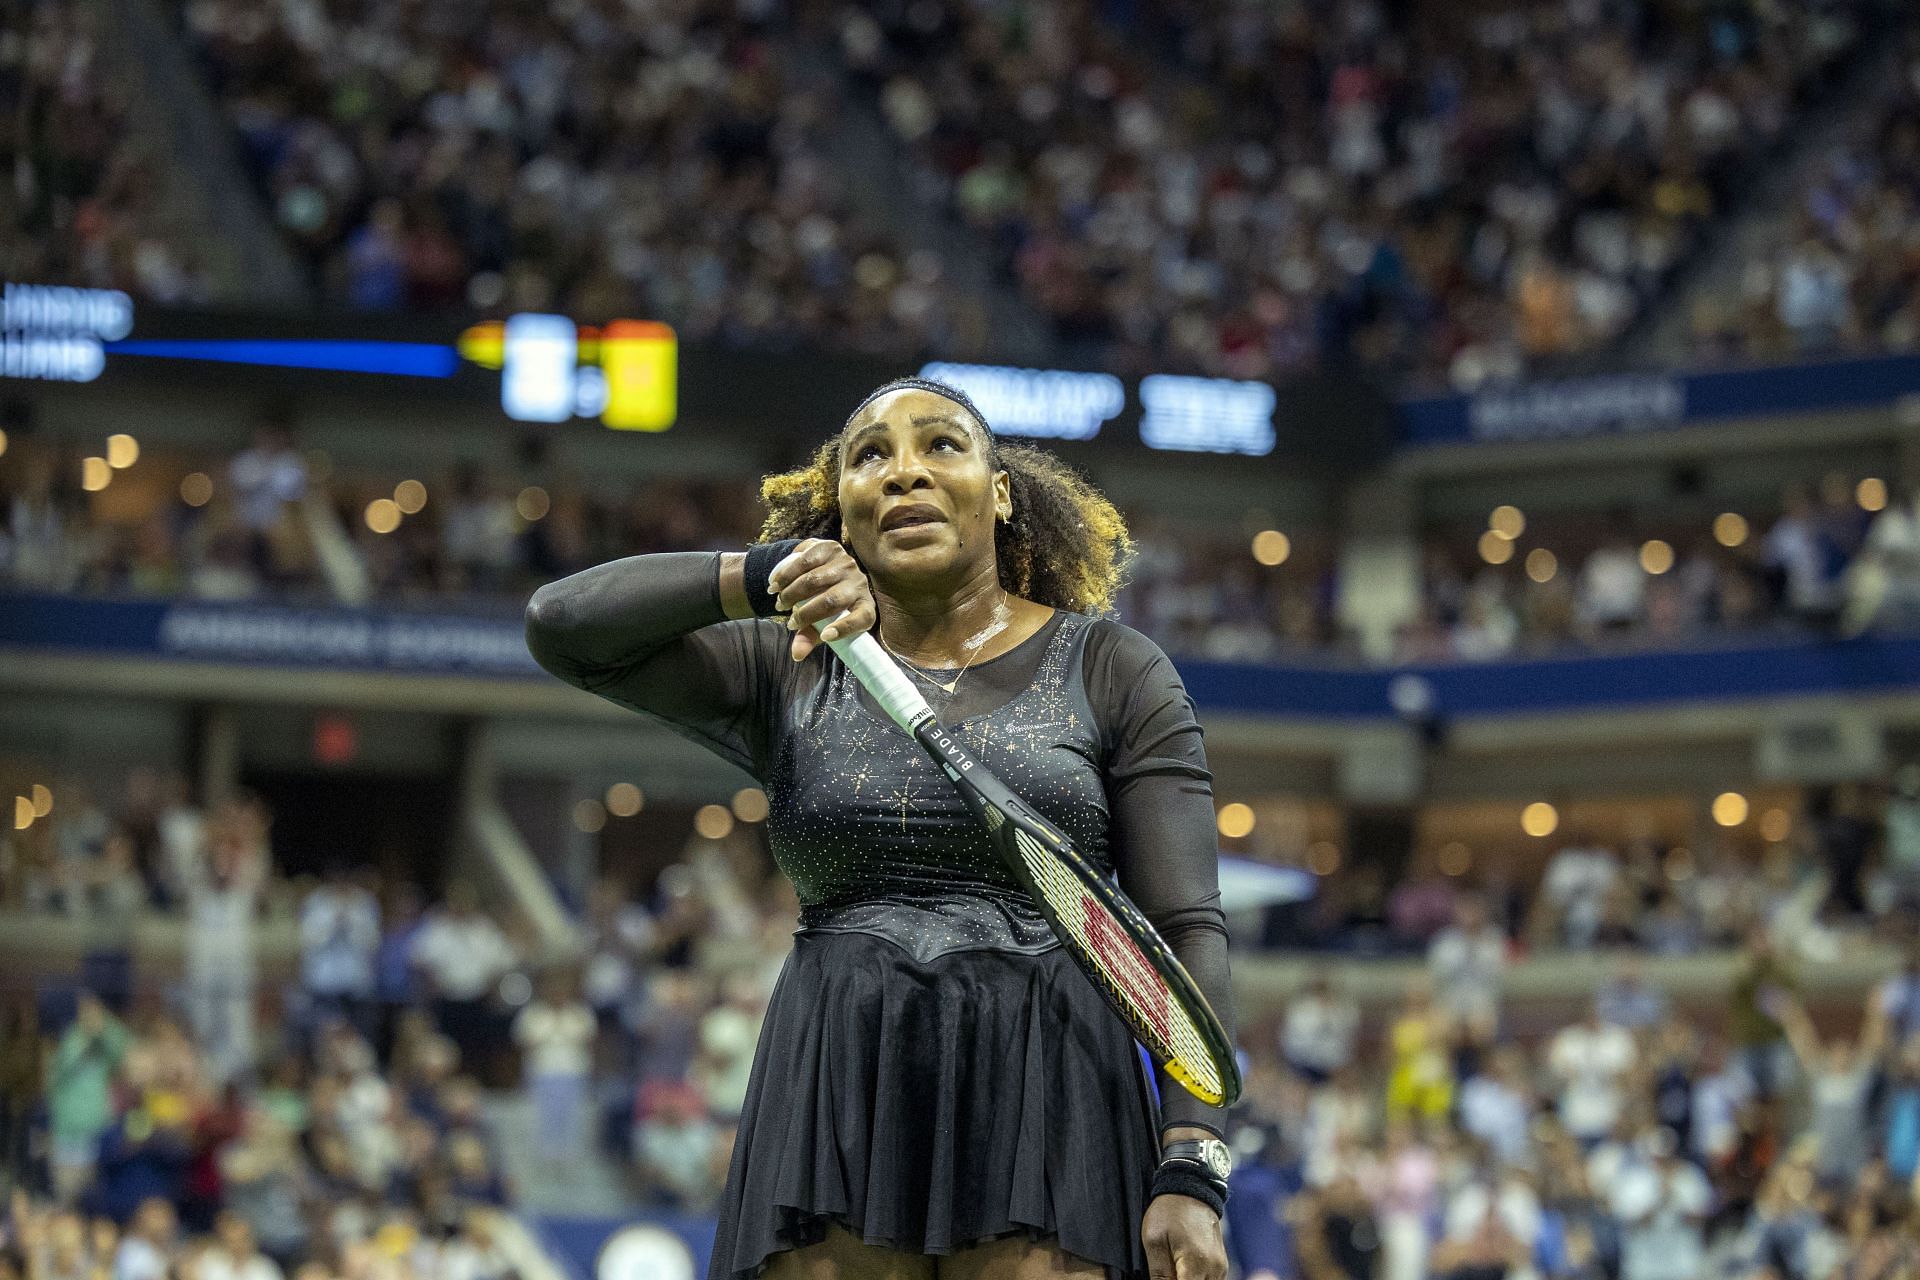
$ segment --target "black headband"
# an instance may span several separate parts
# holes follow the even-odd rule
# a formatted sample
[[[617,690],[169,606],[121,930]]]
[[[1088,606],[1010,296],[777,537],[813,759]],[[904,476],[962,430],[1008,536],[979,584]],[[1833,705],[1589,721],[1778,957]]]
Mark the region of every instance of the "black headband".
[[[965,410],[982,430],[991,451],[997,447],[997,439],[982,413],[964,391],[949,384],[916,376],[910,376],[889,381],[868,394],[853,410],[843,428],[843,433],[866,407],[882,396],[899,390],[912,389],[929,392],[950,400]]]

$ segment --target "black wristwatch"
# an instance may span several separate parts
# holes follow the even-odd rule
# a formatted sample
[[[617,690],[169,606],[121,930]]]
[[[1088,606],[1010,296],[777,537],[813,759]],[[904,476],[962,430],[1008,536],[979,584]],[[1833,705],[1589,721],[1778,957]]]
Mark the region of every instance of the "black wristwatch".
[[[1162,1166],[1171,1162],[1181,1162],[1196,1166],[1198,1172],[1224,1187],[1230,1176],[1232,1168],[1231,1152],[1226,1143],[1218,1139],[1208,1138],[1197,1140],[1184,1140],[1167,1143],[1162,1150]]]

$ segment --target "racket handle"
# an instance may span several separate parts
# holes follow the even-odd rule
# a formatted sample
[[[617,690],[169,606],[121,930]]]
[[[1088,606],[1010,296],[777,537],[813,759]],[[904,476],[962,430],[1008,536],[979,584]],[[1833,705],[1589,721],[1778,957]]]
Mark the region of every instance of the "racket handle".
[[[910,679],[881,647],[870,633],[864,631],[850,637],[840,637],[827,642],[829,646],[895,722],[911,734],[919,723],[933,718],[933,711]],[[838,622],[840,618],[834,618],[827,625]]]

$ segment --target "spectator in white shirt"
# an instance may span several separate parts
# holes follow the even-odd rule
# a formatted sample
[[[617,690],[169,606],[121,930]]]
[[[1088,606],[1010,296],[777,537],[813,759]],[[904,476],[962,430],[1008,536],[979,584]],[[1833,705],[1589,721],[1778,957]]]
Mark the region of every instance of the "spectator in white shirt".
[[[372,891],[349,875],[344,867],[333,866],[322,883],[308,894],[301,906],[302,985],[306,996],[310,1028],[328,1018],[341,1017],[371,1037],[371,1014],[375,983],[375,963],[381,937],[379,904]]]
[[[285,504],[299,499],[305,492],[306,464],[293,447],[291,432],[283,424],[273,423],[257,428],[251,446],[234,457],[229,467],[229,478],[237,491],[240,516],[249,530],[258,533],[268,531],[278,522]]]
[[[1920,487],[1880,511],[1869,527],[1863,550],[1850,566],[1845,581],[1847,596],[1845,630],[1851,634],[1865,629],[1910,631],[1920,627]]]
[[[1485,899],[1477,894],[1463,894],[1455,906],[1455,923],[1437,934],[1428,948],[1428,965],[1437,1002],[1444,1011],[1482,1041],[1490,1036],[1497,1023],[1508,941],[1500,927],[1491,920]]]
[[[201,1256],[196,1280],[284,1280],[279,1266],[259,1251],[251,1228],[243,1217],[231,1211],[220,1213],[215,1226],[216,1240]]]
[[[1785,604],[1790,612],[1815,625],[1823,625],[1834,617],[1841,606],[1841,585],[1837,555],[1824,536],[1810,495],[1803,487],[1794,486],[1783,495],[1783,513],[1768,532],[1762,548],[1762,563],[1782,579]]]
[[[645,908],[627,899],[625,887],[617,881],[603,878],[590,887],[583,929],[584,962],[583,995],[599,1020],[603,1031],[612,1031],[621,1026],[621,1015],[636,996],[636,967],[652,954],[657,936],[653,920]]]
[[[1551,1042],[1548,1059],[1550,1068],[1561,1084],[1559,1115],[1565,1129],[1583,1142],[1596,1143],[1608,1135],[1618,1122],[1624,1102],[1624,1083],[1636,1060],[1636,1048],[1630,1032],[1604,1022],[1597,1005],[1590,1006],[1586,1020],[1563,1029]]]
[[[116,1250],[112,1267],[112,1280],[166,1280],[169,1272],[169,1258],[175,1244],[178,1227],[177,1216],[172,1204],[164,1198],[154,1197],[141,1203]]]
[[[164,801],[156,823],[159,841],[159,874],[165,906],[177,910],[186,897],[188,889],[205,857],[206,823],[204,813],[192,803],[191,786],[185,774],[175,770],[163,780]]]
[[[291,431],[283,424],[275,421],[257,429],[252,446],[235,456],[227,472],[238,499],[238,514],[246,531],[254,570],[263,576],[271,576],[275,568],[270,537],[284,515],[287,505],[299,501],[306,492],[307,472],[305,461],[293,447]]]
[[[1634,546],[1625,518],[1619,518],[1609,540],[1590,554],[1581,568],[1578,584],[1575,609],[1577,625],[1590,637],[1629,630],[1639,622],[1644,613],[1647,575],[1640,563],[1638,549]]]
[[[764,1016],[760,987],[751,974],[744,972],[731,975],[721,983],[723,1002],[701,1018],[698,1031],[698,1052],[691,1078],[705,1095],[710,1113],[720,1120],[736,1120],[741,1113],[750,1080],[753,1057]]]
[[[1280,1038],[1282,1054],[1289,1065],[1315,1084],[1324,1083],[1353,1060],[1360,1011],[1353,1000],[1337,992],[1328,974],[1316,974],[1287,1005]]]
[[[1463,1131],[1485,1142],[1494,1156],[1504,1164],[1517,1164],[1525,1158],[1528,1149],[1533,1111],[1533,1092],[1528,1082],[1525,1055],[1516,1045],[1504,1045],[1492,1053],[1486,1070],[1472,1077],[1462,1086],[1459,1097],[1459,1124]]]
[[[411,947],[412,962],[426,980],[439,1026],[459,1047],[461,1062],[470,1070],[482,1072],[495,1047],[491,1042],[496,1032],[489,1001],[496,985],[518,958],[505,935],[493,921],[478,911],[478,895],[469,882],[457,879],[448,885],[444,906],[428,912]]]
[[[205,1057],[211,1077],[222,1084],[233,1080],[250,1070],[254,1062],[253,1009],[256,972],[255,922],[267,862],[266,833],[270,819],[258,802],[227,802],[209,825],[208,861],[189,888],[185,967],[189,1014],[195,1040]]]
[[[655,1080],[641,1086],[638,1109],[639,1118],[633,1133],[633,1155],[654,1202],[694,1211],[707,1207],[718,1193],[725,1170],[718,1168],[720,1133],[707,1115],[698,1089],[681,1081]]]
[[[597,1025],[591,1009],[579,997],[572,974],[552,969],[542,976],[540,994],[520,1011],[513,1022],[513,1036],[523,1055],[523,1070],[540,1129],[539,1145],[542,1159],[559,1167],[582,1158],[587,1149],[587,1107]]]
[[[1648,1149],[1625,1162],[1611,1183],[1610,1208],[1622,1225],[1621,1280],[1694,1280],[1703,1273],[1705,1258],[1704,1224],[1712,1198],[1711,1187],[1700,1170],[1677,1155],[1671,1132],[1657,1128],[1642,1145]]]
[[[1606,907],[1607,897],[1619,875],[1619,861],[1614,852],[1584,833],[1577,833],[1552,857],[1542,884],[1542,898],[1555,912],[1560,942],[1573,949],[1590,948]]]

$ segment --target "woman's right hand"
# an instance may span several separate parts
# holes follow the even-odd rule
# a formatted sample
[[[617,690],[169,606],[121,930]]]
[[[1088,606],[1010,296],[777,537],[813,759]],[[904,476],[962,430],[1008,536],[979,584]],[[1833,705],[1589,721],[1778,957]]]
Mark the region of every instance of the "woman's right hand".
[[[866,576],[842,543],[823,539],[808,539],[801,542],[769,575],[768,586],[781,612],[788,612],[788,627],[796,632],[792,644],[792,658],[800,662],[824,640],[848,637],[871,629],[877,621],[876,607]],[[844,612],[849,615],[821,635],[816,629]]]

